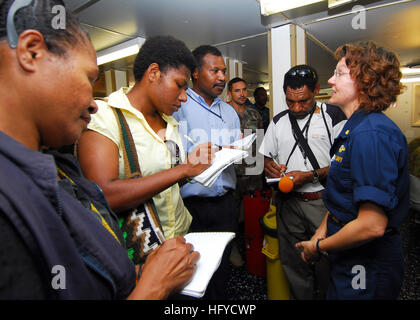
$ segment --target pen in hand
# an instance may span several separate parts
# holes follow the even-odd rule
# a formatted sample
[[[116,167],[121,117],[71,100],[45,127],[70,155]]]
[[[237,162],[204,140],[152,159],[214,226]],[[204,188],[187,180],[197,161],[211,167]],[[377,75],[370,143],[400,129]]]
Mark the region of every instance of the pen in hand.
[[[211,144],[215,147],[219,149],[217,150],[221,150],[222,148],[222,146],[215,144]]]
[[[184,136],[188,141],[194,145],[197,145],[197,142],[192,139],[192,138],[187,135],[184,135]],[[222,148],[222,147],[216,144],[211,144],[215,147],[219,149],[217,150],[221,150]]]
[[[274,155],[270,152],[269,153],[269,154],[271,158],[274,162],[276,165],[280,166],[280,165],[275,159]],[[282,173],[281,171],[281,175],[284,176],[285,176],[284,170]]]
[[[279,164],[275,159],[274,155],[273,155],[270,151],[269,154],[272,160],[273,160],[278,166]]]

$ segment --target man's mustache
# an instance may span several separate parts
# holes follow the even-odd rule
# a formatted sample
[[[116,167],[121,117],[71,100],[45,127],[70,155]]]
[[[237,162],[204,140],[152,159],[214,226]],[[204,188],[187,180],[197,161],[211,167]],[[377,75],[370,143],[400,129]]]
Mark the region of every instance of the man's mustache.
[[[223,87],[224,89],[226,82],[218,82],[214,84],[213,87]]]

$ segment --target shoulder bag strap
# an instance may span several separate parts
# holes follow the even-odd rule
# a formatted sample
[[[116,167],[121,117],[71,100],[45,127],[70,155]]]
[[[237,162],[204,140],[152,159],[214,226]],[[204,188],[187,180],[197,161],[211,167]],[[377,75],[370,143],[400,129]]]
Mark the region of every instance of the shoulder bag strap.
[[[120,136],[121,146],[123,150],[124,170],[125,179],[129,179],[142,176],[140,170],[136,148],[132,136],[131,131],[125,118],[121,110],[117,108],[111,107],[117,120]]]
[[[328,105],[328,104],[323,104],[323,105],[322,104],[320,108],[321,110],[322,116],[325,126],[329,139],[331,148],[332,146],[331,134],[328,128],[328,123],[327,125],[325,114],[323,108],[321,108],[325,105],[327,109]]]
[[[131,132],[127,122],[121,110],[117,108],[112,107],[117,120],[120,133],[120,140],[122,145],[123,151],[124,167],[124,171],[126,179],[142,177],[138,160],[137,152]],[[163,230],[154,205],[153,200],[150,199],[143,204],[149,211],[153,220],[154,224],[159,227],[163,238]]]
[[[316,170],[320,168],[319,164],[314,155],[302,133],[298,125],[295,117],[289,112],[289,117],[294,135],[297,142],[308,158],[311,163],[314,170]]]

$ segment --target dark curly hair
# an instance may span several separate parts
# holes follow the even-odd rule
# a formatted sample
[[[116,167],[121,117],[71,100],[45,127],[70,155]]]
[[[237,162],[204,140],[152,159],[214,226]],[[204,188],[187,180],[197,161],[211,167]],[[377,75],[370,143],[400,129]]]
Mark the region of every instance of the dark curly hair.
[[[400,68],[400,63],[397,57],[394,53],[376,45],[374,42],[361,42],[354,44],[346,44],[338,48],[335,53],[336,60],[344,58],[347,66],[350,70],[350,75],[355,81],[359,96],[359,110],[363,111],[367,113],[384,111],[392,104],[396,102],[397,97],[402,91],[404,87],[400,82],[402,75]]]
[[[202,45],[194,49],[192,53],[195,58],[197,64],[197,68],[200,70],[203,64],[203,58],[208,54],[216,56],[221,57],[222,55],[221,51],[217,48],[213,46],[209,45]]]
[[[39,31],[43,35],[45,43],[49,51],[57,55],[65,55],[67,48],[75,47],[79,42],[84,41],[90,37],[80,24],[76,16],[72,14],[70,10],[66,8],[64,2],[60,0],[33,0],[29,6],[21,8],[14,16],[14,21],[16,29],[18,35],[24,31],[29,29],[33,29]],[[14,0],[0,0],[0,41],[8,38],[6,28],[8,11]],[[65,29],[54,28],[52,21],[57,15],[53,9],[56,6],[63,6],[65,9]]]
[[[187,67],[192,74],[196,66],[195,60],[190,50],[186,47],[185,43],[171,36],[155,36],[146,40],[135,59],[133,70],[135,79],[137,82],[141,80],[148,67],[153,63],[157,63],[161,72],[166,72],[168,68],[179,68],[183,66]]]

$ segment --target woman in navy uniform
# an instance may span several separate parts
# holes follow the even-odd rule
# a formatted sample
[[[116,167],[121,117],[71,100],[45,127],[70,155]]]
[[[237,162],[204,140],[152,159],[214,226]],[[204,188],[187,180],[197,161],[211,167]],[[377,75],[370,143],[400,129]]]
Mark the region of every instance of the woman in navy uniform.
[[[328,212],[323,222],[310,241],[298,243],[296,246],[303,249],[302,257],[308,264],[318,259],[320,255],[328,255],[331,263],[331,281],[327,298],[332,299],[397,299],[401,287],[403,275],[403,260],[401,238],[397,230],[408,213],[409,199],[409,177],[407,161],[407,142],[400,129],[381,112],[396,102],[396,96],[402,92],[400,65],[397,57],[392,53],[369,42],[357,45],[343,45],[336,50],[337,66],[333,76],[328,81],[332,88],[330,103],[340,105],[349,119],[335,142],[331,152],[332,159],[326,188],[323,197]]]

